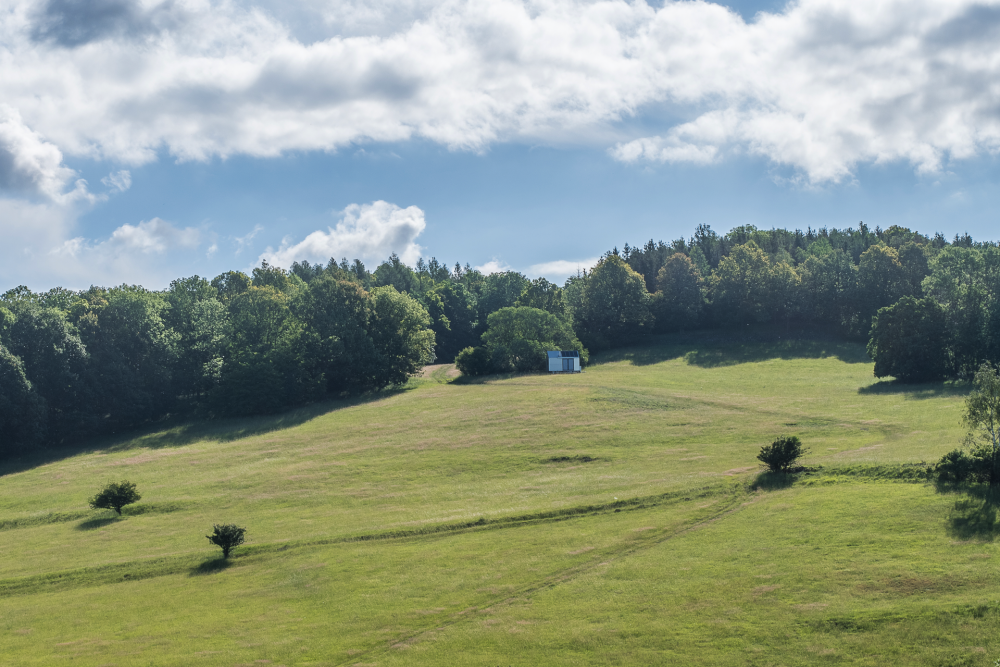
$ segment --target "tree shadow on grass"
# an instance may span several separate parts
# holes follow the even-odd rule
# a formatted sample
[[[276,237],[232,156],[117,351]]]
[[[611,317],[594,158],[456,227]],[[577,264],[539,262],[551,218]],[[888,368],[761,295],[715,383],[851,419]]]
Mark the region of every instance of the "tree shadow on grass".
[[[116,523],[122,520],[122,518],[116,514],[111,516],[103,516],[97,517],[83,521],[76,525],[74,529],[81,531],[88,531],[98,529],[111,524]]]
[[[529,371],[527,372],[511,372],[499,373],[477,376],[472,376],[460,375],[447,381],[447,384],[456,385],[476,385],[487,384],[498,381],[506,381],[524,377],[544,375],[550,375],[545,371]]]
[[[213,574],[223,571],[231,566],[231,561],[220,557],[205,561],[190,571],[189,576],[199,576]]]
[[[786,472],[774,472],[770,470],[765,470],[759,473],[751,485],[751,489],[770,491],[779,490],[789,488],[803,475],[808,475],[819,471],[820,467],[793,466]]]
[[[818,328],[804,327],[758,326],[740,330],[710,330],[651,336],[640,344],[602,352],[594,357],[593,364],[629,361],[634,365],[641,366],[682,358],[689,364],[704,368],[715,368],[778,359],[815,359],[832,357],[848,363],[871,363],[864,345],[832,336]]]
[[[112,452],[143,448],[155,449],[184,446],[199,441],[226,442],[288,429],[334,411],[378,401],[409,391],[412,387],[404,385],[354,397],[330,399],[293,409],[282,413],[234,418],[198,418],[187,416],[168,417],[134,429],[111,435],[98,436],[75,443],[55,446],[24,454],[19,457],[0,461],[0,478],[81,454],[100,452]]]
[[[794,483],[797,476],[793,473],[779,473],[768,471],[764,471],[759,473],[752,484],[753,489],[759,489],[767,491],[771,491],[785,489],[791,487]]]
[[[968,395],[972,388],[970,383],[966,381],[945,381],[921,383],[905,383],[894,380],[890,381],[883,380],[858,389],[858,395],[889,395],[902,394],[908,400],[920,400],[940,397],[963,396]]]
[[[939,483],[935,486],[940,493],[958,493],[963,495],[958,498],[948,517],[948,531],[951,536],[959,540],[994,541],[1000,534],[1000,488],[979,484],[965,484],[959,485]]]

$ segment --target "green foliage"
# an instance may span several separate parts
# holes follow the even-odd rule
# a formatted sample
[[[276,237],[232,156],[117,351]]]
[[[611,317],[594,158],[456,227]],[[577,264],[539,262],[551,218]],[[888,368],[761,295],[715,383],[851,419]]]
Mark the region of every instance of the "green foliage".
[[[489,350],[484,346],[479,346],[475,347],[468,347],[460,351],[455,360],[455,364],[459,371],[468,376],[478,376],[491,374],[496,372],[491,360],[491,356]]]
[[[379,287],[390,286],[402,293],[413,294],[419,294],[421,282],[415,272],[404,264],[394,252],[387,261],[379,265],[373,274],[374,284]]]
[[[460,283],[444,281],[431,288],[425,295],[425,302],[435,306],[428,309],[432,317],[431,327],[435,334],[435,353],[439,362],[450,362],[454,360],[459,351],[478,342],[479,337],[476,332],[477,306],[475,296]]]
[[[970,429],[968,441],[979,446],[974,451],[978,452],[979,457],[988,461],[988,480],[991,486],[1000,484],[1000,367],[985,363],[976,372],[973,382],[974,389],[966,399],[963,421]]]
[[[675,253],[668,258],[666,262],[659,270],[656,280],[656,292],[653,304],[656,328],[660,331],[676,331],[694,328],[698,325],[705,302],[702,277],[698,268],[690,258],[681,253]]]
[[[4,346],[0,343],[0,433],[4,434],[0,440],[0,454],[8,454],[26,449],[41,442],[45,432],[46,422],[46,406],[43,398],[37,393],[26,375],[23,363]]]
[[[296,290],[297,286],[303,282],[299,277],[294,274],[290,274],[279,267],[270,265],[266,260],[262,260],[261,266],[253,269],[251,283],[255,287],[270,287],[282,293],[290,294]]]
[[[976,460],[961,449],[955,449],[943,456],[933,469],[939,480],[945,482],[961,483],[972,477],[976,467]]]
[[[212,404],[218,412],[231,415],[264,414],[276,412],[289,406],[318,398],[324,382],[321,370],[309,362],[312,338],[306,336],[303,323],[291,312],[289,297],[274,287],[252,285],[229,301],[229,318],[232,325],[234,353],[223,368],[220,381],[213,393]]]
[[[175,393],[196,407],[221,381],[226,358],[229,354],[232,341],[232,331],[228,310],[224,304],[217,299],[219,291],[199,275],[172,281],[164,296],[171,307],[164,312],[164,323],[178,334],[178,356],[173,375]]]
[[[120,516],[124,506],[136,503],[142,498],[137,491],[135,483],[124,480],[118,482],[110,482],[99,492],[89,500],[90,508],[95,509],[112,509]]]
[[[647,243],[610,252],[595,269],[570,277],[562,287],[511,271],[486,276],[466,265],[419,260],[415,271],[393,255],[371,274],[359,260],[331,260],[325,265],[296,262],[290,272],[263,262],[248,275],[232,270],[209,281],[197,276],[175,280],[165,292],[151,292],[135,286],[93,287],[81,293],[59,287],[39,294],[22,285],[0,296],[0,342],[14,359],[6,364],[19,379],[5,388],[8,405],[21,404],[38,424],[17,436],[38,446],[127,429],[171,413],[246,414],[277,411],[332,395],[356,394],[403,382],[419,368],[414,360],[449,359],[480,344],[491,314],[508,307],[528,307],[546,311],[568,323],[586,344],[599,348],[628,345],[653,329],[664,332],[714,325],[780,324],[787,333],[806,321],[831,332],[873,339],[878,373],[910,378],[971,377],[983,361],[1000,362],[1000,247],[959,236],[950,244],[939,234],[932,239],[900,226],[873,230],[862,224],[852,229],[764,230],[744,224],[721,236],[700,224],[691,238]],[[395,331],[385,303],[369,291],[374,283],[414,298],[430,322]],[[886,317],[880,335],[871,334],[872,317],[901,297],[918,299],[922,293],[945,310],[945,334],[941,334],[937,314],[913,315],[903,327],[908,302]],[[507,345],[497,359],[501,368],[532,367],[541,346],[523,341]],[[465,355],[462,365],[484,371],[478,357]]]
[[[727,326],[737,326],[766,321],[768,317],[768,298],[767,287],[770,283],[771,266],[767,256],[753,241],[733,248],[729,255],[722,259],[712,276],[710,289],[713,302],[713,308],[717,321]]]
[[[250,277],[240,271],[228,271],[214,278],[211,282],[211,286],[216,289],[220,300],[227,302],[236,296],[244,292],[250,287],[251,283]]]
[[[493,372],[522,372],[547,370],[547,350],[580,350],[582,365],[588,362],[588,354],[565,322],[552,314],[536,308],[523,307],[501,308],[488,317],[488,328],[483,338]]]
[[[9,350],[22,361],[26,377],[30,379],[33,389],[44,401],[46,408],[42,422],[50,440],[59,441],[74,434],[81,435],[92,433],[96,425],[95,409],[89,356],[75,328],[66,320],[65,313],[55,308],[45,307],[34,301],[25,301],[12,305],[15,316],[5,337]]]
[[[529,307],[543,310],[563,318],[566,314],[566,308],[563,300],[562,289],[543,278],[538,278],[531,281],[515,302],[515,307]]]
[[[430,328],[430,316],[418,301],[406,294],[400,293],[393,286],[375,287],[371,293],[369,331],[374,347],[373,365],[368,370],[373,388],[381,388],[405,383],[409,377],[434,360],[435,333]]]
[[[906,382],[924,382],[943,379],[950,369],[949,348],[950,338],[943,309],[933,299],[915,299],[911,297],[903,297],[894,305],[880,309],[874,319],[871,329],[871,338],[867,347],[869,355],[875,362],[874,373],[876,377],[891,376]]]
[[[831,326],[836,330],[847,333],[858,330],[858,316],[855,304],[857,289],[857,268],[846,253],[839,249],[828,251],[818,255],[811,255],[798,267],[801,279],[801,298],[805,319]],[[826,239],[822,238],[813,245],[824,241],[829,245]]]
[[[485,276],[479,284],[479,292],[477,298],[477,306],[478,334],[484,332],[488,325],[487,321],[490,314],[506,307],[514,307],[521,296],[530,285],[528,279],[520,273],[511,271],[495,273]]]
[[[232,549],[245,543],[246,528],[237,526],[234,524],[217,524],[213,526],[213,534],[206,537],[211,543],[221,548],[223,552],[223,558],[228,558]]]
[[[858,267],[858,300],[856,304],[858,311],[858,335],[865,336],[868,332],[874,315],[881,309],[895,303],[904,293],[907,277],[896,250],[882,244],[872,246],[861,255]]]
[[[620,257],[612,254],[602,259],[584,279],[579,305],[574,308],[573,316],[577,333],[588,347],[606,348],[632,340],[650,330],[653,319],[649,309],[650,299],[643,277],[635,271]]]
[[[926,246],[920,245],[913,242],[907,242],[898,248],[898,257],[903,270],[903,276],[901,288],[903,295],[918,297],[923,295],[922,285],[924,280],[931,272]]]
[[[946,314],[946,320],[951,339],[955,371],[960,375],[972,375],[985,357],[988,344],[987,326],[991,301],[996,298],[996,291],[1000,284],[990,284],[989,273],[985,270],[989,260],[1000,251],[993,247],[986,256],[978,248],[948,247],[941,250],[930,263],[931,273],[923,282],[924,292],[942,306]]]
[[[325,378],[328,391],[335,393],[367,391],[375,388],[372,369],[375,362],[374,342],[368,332],[370,312],[370,296],[358,282],[336,279],[328,272],[312,281],[308,289],[301,292],[292,303],[293,312],[304,322],[309,334],[314,363]]]
[[[93,287],[82,295],[81,301],[74,306],[81,337],[90,356],[91,375],[94,383],[94,398],[98,414],[105,415],[106,427],[118,428],[138,424],[170,409],[174,403],[172,392],[172,371],[177,355],[178,334],[163,324],[162,313],[169,307],[163,296],[136,286],[123,286],[107,289]]]
[[[786,473],[807,451],[803,449],[801,442],[797,436],[787,436],[776,439],[772,444],[763,446],[758,454],[757,459],[768,468],[769,472],[780,473]]]

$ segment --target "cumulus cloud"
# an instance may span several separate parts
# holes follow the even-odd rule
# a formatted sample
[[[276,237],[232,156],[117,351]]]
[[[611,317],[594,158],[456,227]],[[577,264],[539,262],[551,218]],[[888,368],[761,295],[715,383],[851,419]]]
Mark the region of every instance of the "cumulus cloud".
[[[123,252],[162,253],[169,249],[195,248],[199,245],[201,238],[200,231],[191,227],[180,229],[169,223],[158,218],[148,221],[144,221],[135,226],[125,224],[114,230],[109,240],[104,243]]]
[[[69,193],[64,192],[68,183],[77,173],[63,165],[63,155],[57,146],[42,139],[40,135],[25,125],[18,111],[5,104],[0,104],[0,190],[19,195],[36,196],[40,195],[56,202],[87,198],[85,181],[77,181],[75,189]]]
[[[126,170],[120,170],[110,174],[102,179],[102,183],[108,187],[121,192],[128,190],[131,186],[132,181],[130,171]]]
[[[162,254],[171,250],[194,249],[201,243],[202,234],[199,230],[190,227],[182,229],[158,218],[147,221],[142,221],[136,225],[124,224],[113,231],[109,238],[96,244],[83,237],[78,237],[67,240],[51,251],[52,255],[79,258],[85,255],[90,258],[112,259],[124,256],[134,258],[138,254]]]
[[[358,258],[365,262],[380,262],[395,252],[404,263],[414,265],[421,255],[422,249],[415,240],[426,228],[424,212],[416,206],[410,206],[405,209],[384,201],[377,201],[366,205],[352,204],[342,210],[340,222],[326,231],[316,230],[297,243],[287,236],[277,250],[269,248],[258,258],[281,267],[288,267],[295,261],[305,260],[324,263],[331,258]]]
[[[536,264],[529,267],[525,273],[530,277],[543,277],[555,283],[560,284],[570,277],[584,271],[588,271],[599,262],[598,257],[574,261],[570,260],[557,260]]]
[[[13,0],[0,18],[4,72],[0,95],[8,106],[2,146],[21,136],[18,155],[26,171],[0,170],[5,182],[30,182],[53,193],[71,177],[57,158],[59,152],[137,164],[155,159],[163,148],[181,160],[236,155],[271,156],[294,150],[333,150],[351,143],[425,138],[455,149],[480,150],[500,141],[603,143],[619,161],[642,163],[679,162],[707,164],[740,154],[756,155],[793,168],[815,183],[849,178],[859,163],[906,161],[922,172],[937,172],[949,161],[1000,150],[1000,62],[994,51],[1000,32],[1000,6],[993,0],[798,0],[778,14],[761,13],[749,23],[727,8],[700,0],[650,4],[617,0],[316,0],[247,2],[195,0]],[[633,133],[618,121],[634,116],[652,131]]]
[[[503,262],[495,258],[489,261],[488,261],[481,265],[473,267],[476,270],[485,275],[503,272],[511,270],[511,267],[504,262]]]
[[[74,207],[47,201],[34,202],[0,198],[0,220],[3,224],[4,243],[0,248],[0,291],[18,284],[28,284],[34,289],[45,289],[58,285],[79,290],[93,284],[114,284],[124,282],[140,282],[150,287],[164,287],[176,274],[178,261],[192,256],[192,252],[205,242],[213,240],[214,235],[192,227],[180,227],[158,218],[133,224],[121,225],[101,240],[75,235],[78,210]]]
[[[78,47],[92,42],[110,38],[140,38],[167,27],[178,28],[183,24],[184,9],[172,0],[150,4],[133,0],[47,0],[34,8],[31,17],[31,38],[36,41],[50,42],[63,47]]]

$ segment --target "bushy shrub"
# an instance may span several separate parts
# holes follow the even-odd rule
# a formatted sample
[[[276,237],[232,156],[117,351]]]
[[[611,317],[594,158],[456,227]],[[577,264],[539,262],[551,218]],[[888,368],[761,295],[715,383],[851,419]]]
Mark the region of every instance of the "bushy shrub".
[[[794,436],[778,437],[771,445],[763,446],[757,457],[771,472],[780,473],[787,472],[799,458],[806,453],[798,437]]]
[[[942,482],[963,483],[961,482],[988,483],[997,476],[993,474],[994,462],[994,454],[990,446],[979,446],[972,449],[970,453],[957,449],[945,454],[933,468],[933,472],[937,474],[937,479]]]
[[[217,524],[213,526],[213,534],[205,537],[213,544],[220,547],[223,551],[223,558],[228,558],[231,549],[244,543],[246,530],[245,528],[236,526],[235,524]]]
[[[962,450],[956,449],[944,455],[934,468],[934,472],[937,474],[939,481],[961,483],[972,477],[975,465],[975,460]]]
[[[526,372],[547,370],[547,350],[579,350],[582,367],[587,365],[588,353],[574,334],[567,322],[548,312],[530,307],[507,307],[499,310],[489,315],[487,329],[482,338],[493,372]]]
[[[467,347],[459,352],[455,359],[456,367],[465,375],[473,376],[486,375],[494,372],[489,351],[483,346],[476,347]]]
[[[141,499],[141,495],[136,491],[136,484],[125,480],[118,482],[111,482],[89,501],[91,509],[114,509],[120,517],[124,506],[135,503]]]

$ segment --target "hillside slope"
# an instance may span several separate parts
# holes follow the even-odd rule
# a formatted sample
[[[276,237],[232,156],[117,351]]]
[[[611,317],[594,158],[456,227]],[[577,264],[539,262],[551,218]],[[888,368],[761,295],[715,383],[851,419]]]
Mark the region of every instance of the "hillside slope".
[[[934,460],[960,443],[964,386],[875,384],[861,346],[821,341],[714,341],[670,336],[655,345],[606,354],[582,375],[522,375],[471,383],[449,379],[446,367],[374,400],[318,406],[273,418],[185,425],[103,443],[96,450],[0,477],[0,652],[14,664],[230,664],[269,660],[273,664],[700,664],[810,664],[821,657],[873,665],[902,654],[915,664],[985,664],[998,626],[990,500],[940,494],[906,464]],[[758,447],[782,433],[797,434],[811,450],[807,463],[821,468],[784,489],[753,491]],[[144,499],[121,519],[86,509],[86,500],[105,480],[125,478],[137,482]],[[220,521],[247,525],[250,543],[225,564],[202,536]]]

